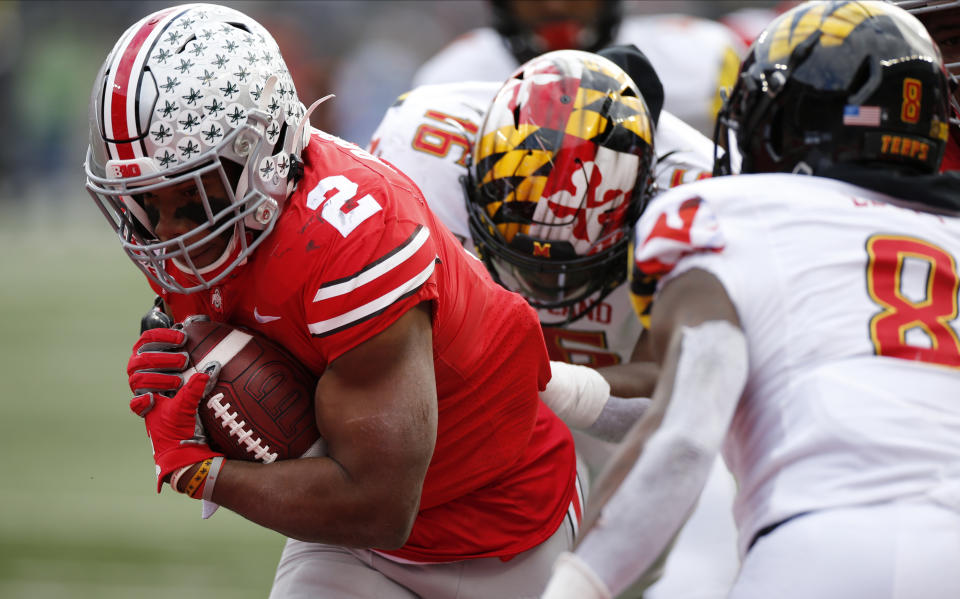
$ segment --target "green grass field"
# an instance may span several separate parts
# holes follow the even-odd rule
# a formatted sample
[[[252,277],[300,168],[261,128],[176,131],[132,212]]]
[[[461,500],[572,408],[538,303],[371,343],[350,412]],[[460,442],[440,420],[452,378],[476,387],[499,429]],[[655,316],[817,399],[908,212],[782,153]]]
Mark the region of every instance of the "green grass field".
[[[153,465],[142,422],[129,412],[125,365],[137,335],[140,315],[149,307],[153,295],[81,188],[62,206],[26,211],[0,207],[0,477],[0,598],[141,598],[185,596],[238,599],[267,596],[284,538],[222,509],[208,521],[200,520],[200,504],[166,490],[159,496],[154,492]]]

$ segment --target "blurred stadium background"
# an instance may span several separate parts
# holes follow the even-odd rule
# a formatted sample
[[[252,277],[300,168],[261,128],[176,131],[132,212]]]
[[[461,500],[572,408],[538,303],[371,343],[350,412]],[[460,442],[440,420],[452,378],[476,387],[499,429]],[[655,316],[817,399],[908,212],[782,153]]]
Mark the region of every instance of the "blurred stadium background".
[[[120,33],[140,17],[165,6],[168,2],[0,1],[0,198],[0,477],[0,598],[95,598],[196,596],[237,599],[266,597],[283,539],[224,510],[202,522],[199,504],[166,492],[155,496],[149,446],[142,427],[128,411],[125,363],[151,295],[134,267],[127,261],[83,187],[82,161],[87,143],[87,103],[93,76]],[[331,92],[338,96],[315,113],[313,124],[364,146],[384,110],[407,88],[416,67],[455,36],[488,20],[486,0],[428,1],[329,1],[319,2],[224,2],[260,20],[277,37],[304,102]],[[773,2],[679,1],[626,2],[626,14],[672,12],[716,17],[743,6],[771,6]]]

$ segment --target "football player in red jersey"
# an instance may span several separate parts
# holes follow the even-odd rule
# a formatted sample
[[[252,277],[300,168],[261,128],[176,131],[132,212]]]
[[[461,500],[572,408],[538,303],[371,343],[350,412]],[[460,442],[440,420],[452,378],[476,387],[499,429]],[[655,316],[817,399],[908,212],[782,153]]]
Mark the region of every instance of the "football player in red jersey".
[[[941,171],[960,171],[960,78],[960,15],[960,0],[901,0],[896,4],[910,12],[922,22],[939,46],[946,67],[952,78],[953,95],[951,100],[953,114],[950,123],[950,137],[941,167]]]
[[[153,448],[158,490],[165,483],[290,537],[279,564],[271,596],[424,598],[536,596],[542,589],[555,556],[572,545],[580,512],[576,460],[569,431],[538,398],[551,374],[537,315],[522,298],[499,287],[428,209],[419,190],[407,177],[354,145],[309,127],[309,118],[271,35],[248,16],[222,6],[195,4],[164,9],[142,19],[123,34],[96,77],[91,98],[90,141],[86,162],[87,187],[131,259],[142,270],[176,322],[196,313],[259,331],[281,344],[318,376],[315,403],[317,425],[326,443],[326,454],[267,464],[223,459],[195,428],[196,408],[218,372],[216,364],[196,364],[200,372],[182,382],[184,333],[172,328],[149,329],[140,336],[128,365],[133,411],[144,417]]]

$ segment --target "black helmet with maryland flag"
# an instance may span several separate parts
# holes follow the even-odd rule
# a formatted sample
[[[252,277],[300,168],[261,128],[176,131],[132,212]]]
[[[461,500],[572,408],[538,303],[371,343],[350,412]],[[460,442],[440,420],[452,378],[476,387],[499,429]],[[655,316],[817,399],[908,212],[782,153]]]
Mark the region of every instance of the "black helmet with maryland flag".
[[[569,308],[566,323],[580,317],[625,280],[628,235],[652,187],[653,122],[637,86],[622,69],[600,55],[574,50],[549,52],[522,65],[501,87],[486,115],[474,148],[466,188],[470,229],[479,253],[495,280],[526,298],[536,308]]]
[[[843,169],[879,169],[906,174],[933,174],[939,167],[948,133],[948,80],[940,53],[921,22],[904,10],[889,2],[852,2],[835,1],[802,3],[772,21],[751,47],[741,67],[739,79],[718,117],[715,140],[722,147],[738,150],[743,172],[802,172],[842,178]],[[715,167],[716,174],[734,173],[729,150]]]

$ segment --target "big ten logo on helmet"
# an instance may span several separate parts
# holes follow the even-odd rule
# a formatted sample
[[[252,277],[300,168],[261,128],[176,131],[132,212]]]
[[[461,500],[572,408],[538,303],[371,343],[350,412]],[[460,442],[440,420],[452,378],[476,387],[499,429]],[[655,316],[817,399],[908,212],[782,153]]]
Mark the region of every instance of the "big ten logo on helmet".
[[[107,177],[111,179],[125,179],[137,177],[155,172],[151,158],[136,158],[127,160],[109,160],[105,166]]]
[[[110,172],[111,177],[116,179],[136,177],[141,175],[141,170],[139,165],[135,163],[131,164],[113,164],[108,167]]]
[[[612,320],[612,306],[608,303],[602,301],[595,304],[584,316],[586,320],[602,324],[610,324]],[[546,310],[550,315],[560,317],[566,317],[572,308],[568,306],[561,308],[554,308]],[[590,304],[590,299],[579,302],[576,306],[577,312],[582,312],[588,308]]]

